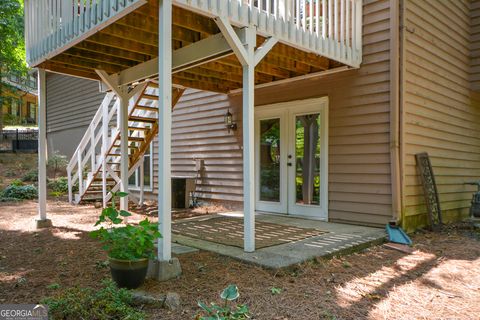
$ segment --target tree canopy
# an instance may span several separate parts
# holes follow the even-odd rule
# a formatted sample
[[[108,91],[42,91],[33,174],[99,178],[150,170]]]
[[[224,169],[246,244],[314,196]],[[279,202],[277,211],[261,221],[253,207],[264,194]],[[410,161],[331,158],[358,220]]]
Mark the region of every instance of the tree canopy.
[[[25,53],[24,30],[23,5],[20,0],[0,0],[0,61],[1,69],[8,72],[23,73],[26,71]]]

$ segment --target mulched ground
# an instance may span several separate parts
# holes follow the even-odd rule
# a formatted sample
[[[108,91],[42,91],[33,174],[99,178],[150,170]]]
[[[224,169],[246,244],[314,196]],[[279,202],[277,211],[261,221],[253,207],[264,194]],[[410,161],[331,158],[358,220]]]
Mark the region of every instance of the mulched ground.
[[[423,232],[413,236],[415,253],[407,254],[377,246],[356,254],[327,260],[320,259],[287,269],[277,270],[267,270],[207,252],[179,256],[184,273],[181,278],[163,283],[148,281],[143,288],[152,293],[178,292],[182,301],[182,308],[176,311],[158,310],[147,310],[152,319],[191,319],[198,310],[197,301],[218,301],[218,293],[229,284],[236,283],[241,292],[240,302],[249,305],[253,319],[283,320],[289,319],[477,319],[480,312],[480,235],[463,224],[448,228],[440,233]],[[47,289],[48,284],[57,283],[63,288],[77,284],[84,286],[97,287],[101,279],[109,277],[109,272],[102,264],[106,257],[97,243],[86,236],[100,211],[92,206],[72,206],[62,202],[49,201],[49,209],[55,227],[47,230],[36,231],[31,228],[37,210],[34,202],[24,202],[20,204],[0,204],[0,303],[33,303],[53,293],[53,289]],[[278,288],[281,292],[273,295],[272,288]],[[139,214],[131,219],[143,218]]]

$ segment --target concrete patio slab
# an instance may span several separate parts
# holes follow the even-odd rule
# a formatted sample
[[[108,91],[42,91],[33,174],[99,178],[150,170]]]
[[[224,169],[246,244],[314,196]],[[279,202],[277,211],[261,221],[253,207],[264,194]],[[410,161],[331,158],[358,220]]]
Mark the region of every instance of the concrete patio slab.
[[[321,235],[298,241],[259,249],[252,253],[245,253],[242,248],[235,247],[192,238],[184,235],[174,234],[172,240],[178,244],[213,252],[254,264],[269,268],[279,268],[286,267],[319,257],[331,256],[357,250],[374,244],[383,242],[386,236],[385,229],[326,222],[280,215],[257,213],[256,220],[288,226],[294,226],[306,228],[313,228],[328,232]],[[230,216],[241,216],[242,212],[232,212],[221,215]],[[205,219],[205,216],[198,218],[192,218],[193,220],[198,219]]]

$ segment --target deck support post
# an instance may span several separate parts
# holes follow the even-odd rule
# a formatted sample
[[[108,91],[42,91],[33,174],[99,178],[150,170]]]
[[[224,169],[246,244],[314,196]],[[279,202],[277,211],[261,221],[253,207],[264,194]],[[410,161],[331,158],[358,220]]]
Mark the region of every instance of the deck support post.
[[[147,275],[160,281],[163,281],[178,277],[182,272],[179,260],[171,257],[171,135],[172,113],[172,5],[172,0],[160,0],[159,11],[159,38],[158,69],[159,90],[158,105],[159,109],[158,116],[158,125],[159,129],[158,136],[158,213],[159,231],[163,237],[158,239],[158,244],[157,259],[150,262]]]
[[[128,143],[128,109],[129,103],[128,94],[126,86],[122,86],[119,90],[119,96],[120,102],[119,106],[120,110],[119,114],[120,116],[120,152],[121,156],[120,167],[120,177],[121,181],[120,186],[120,191],[123,192],[128,193],[128,176],[129,166]],[[128,210],[128,195],[120,198],[120,210]]]
[[[46,173],[47,151],[46,126],[46,73],[44,69],[38,69],[38,217],[36,220],[36,228],[43,228],[52,226],[51,220],[47,219],[47,208],[46,203],[47,187],[46,180],[47,178]]]
[[[247,33],[247,43],[245,47],[246,51],[247,63],[242,66],[243,70],[243,104],[242,108],[243,118],[243,179],[244,203],[244,252],[255,252],[255,198],[254,157],[254,90],[255,54],[256,32],[254,27],[249,27]]]
[[[243,75],[242,109],[243,117],[243,171],[244,237],[244,252],[255,252],[255,188],[254,163],[254,85],[255,67],[266,55],[278,41],[276,38],[269,38],[256,51],[256,27],[252,25],[245,28],[245,38],[244,45],[226,17],[216,17],[215,21],[230,46],[242,65]]]
[[[159,229],[162,236],[158,241],[158,260],[163,261],[169,261],[171,258],[171,127],[172,117],[171,113],[172,101],[172,46],[171,42],[172,32],[172,0],[161,0],[159,8],[159,57],[158,61],[159,87],[159,117],[158,121],[159,131],[158,138],[159,144],[158,153],[158,207]]]

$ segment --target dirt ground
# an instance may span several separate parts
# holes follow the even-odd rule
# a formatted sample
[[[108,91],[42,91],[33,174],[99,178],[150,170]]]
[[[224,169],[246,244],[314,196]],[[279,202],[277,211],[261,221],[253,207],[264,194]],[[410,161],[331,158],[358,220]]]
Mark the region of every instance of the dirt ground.
[[[198,310],[197,301],[218,301],[218,293],[230,283],[238,285],[241,294],[240,302],[249,305],[253,319],[478,319],[480,311],[480,234],[463,225],[447,228],[441,233],[420,233],[413,236],[414,254],[406,254],[378,246],[348,256],[326,260],[320,259],[287,269],[277,270],[267,270],[207,252],[193,253],[179,256],[184,274],[178,279],[162,283],[148,281],[143,289],[153,293],[177,292],[181,298],[182,305],[179,311],[168,311],[163,309],[147,310],[152,319],[191,319]],[[60,289],[75,285],[98,287],[101,279],[109,277],[109,271],[101,264],[106,258],[97,242],[88,238],[87,233],[91,228],[100,210],[90,206],[72,206],[63,202],[49,201],[48,206],[54,228],[38,231],[33,230],[33,222],[36,212],[36,202],[29,201],[16,204],[6,203],[0,204],[0,303],[34,303],[54,292],[46,286],[56,283],[60,284]],[[272,288],[279,288],[281,293],[273,294]],[[141,215],[133,215],[132,220],[141,219]]]
[[[22,178],[28,171],[36,169],[38,155],[33,153],[24,153],[20,154],[10,153],[0,153],[0,190],[9,184],[13,180]]]

